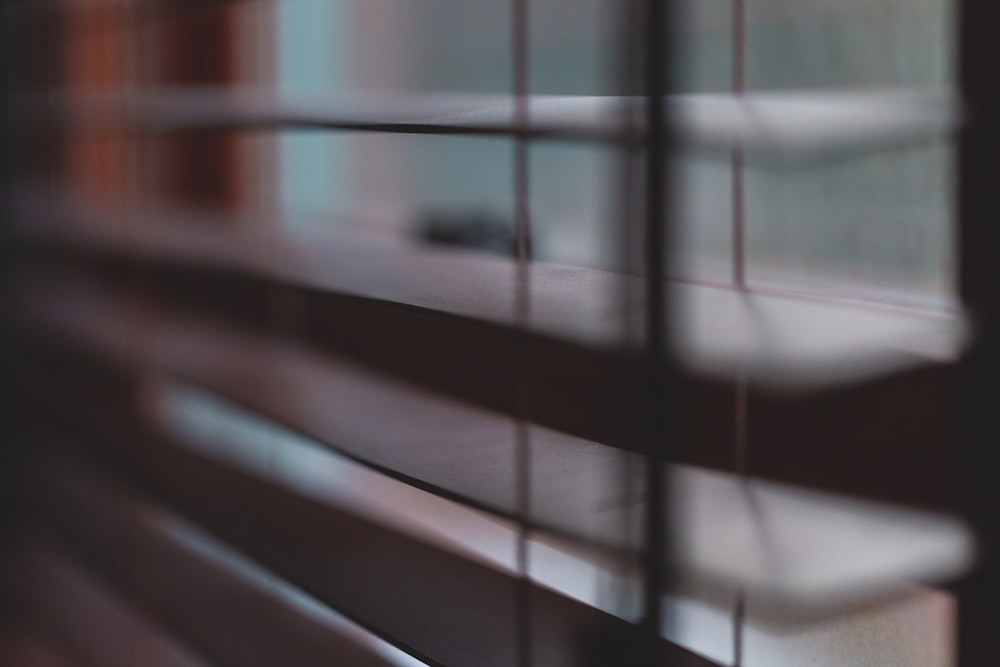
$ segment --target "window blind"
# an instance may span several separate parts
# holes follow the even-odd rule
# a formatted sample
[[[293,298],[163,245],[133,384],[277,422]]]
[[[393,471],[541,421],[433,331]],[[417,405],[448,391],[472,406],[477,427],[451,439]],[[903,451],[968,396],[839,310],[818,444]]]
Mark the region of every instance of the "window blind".
[[[747,169],[763,169],[777,178],[960,137],[960,229],[983,224],[975,187],[978,88],[763,91],[748,86],[746,52],[752,3],[733,2],[730,91],[680,92],[675,87],[677,3],[629,2],[604,25],[619,94],[536,94],[532,84],[533,2],[514,0],[502,13],[510,82],[506,92],[418,90],[320,93],[247,84],[267,66],[279,2],[141,2],[13,3],[5,9],[7,28],[33,37],[16,52],[32,65],[8,76],[7,141],[18,148],[5,199],[12,351],[18,355],[25,413],[11,456],[25,472],[23,540],[13,562],[17,639],[9,648],[37,664],[400,664],[409,660],[431,665],[752,664],[795,659],[775,637],[798,623],[830,623],[904,600],[944,609],[942,588],[964,575],[989,534],[982,483],[970,488],[960,440],[970,419],[962,363],[967,349],[991,349],[978,300],[950,312],[794,284],[757,281],[748,269]],[[267,141],[295,131],[305,138],[425,136],[432,150],[455,136],[502,142],[509,150],[509,220],[458,218],[457,243],[366,233],[350,228],[305,235],[309,215],[270,207],[255,186],[282,180]],[[555,144],[603,146],[616,156],[612,225],[621,256],[609,266],[570,266],[540,258],[532,149]],[[726,167],[731,205],[730,275],[722,280],[685,277],[673,245],[684,220],[673,172],[688,153]],[[347,172],[393,168],[373,151],[349,154]],[[455,230],[430,214],[424,223],[449,238]],[[501,239],[477,249],[472,232]],[[968,597],[972,619],[990,605]],[[389,13],[353,16],[385,25]],[[971,578],[990,576],[988,557]],[[947,636],[942,618],[927,634]],[[965,28],[962,48],[977,48]]]

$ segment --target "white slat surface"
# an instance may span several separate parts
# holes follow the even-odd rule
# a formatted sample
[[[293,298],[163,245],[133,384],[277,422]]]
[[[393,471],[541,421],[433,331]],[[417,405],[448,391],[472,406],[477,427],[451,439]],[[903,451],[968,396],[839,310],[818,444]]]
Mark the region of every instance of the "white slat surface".
[[[529,101],[529,121],[520,127],[515,121],[514,99],[510,96],[465,94],[394,94],[363,92],[337,96],[277,96],[272,90],[210,89],[149,89],[140,95],[120,96],[71,93],[42,101],[43,107],[70,111],[68,118],[82,128],[114,124],[157,132],[219,127],[293,128],[297,127],[430,134],[509,134],[517,132],[541,138],[596,140],[613,140],[631,136],[641,139],[644,98],[605,96],[532,96]],[[682,147],[724,154],[742,146],[750,159],[763,163],[792,165],[936,139],[956,131],[961,115],[953,95],[943,90],[850,89],[783,92],[756,92],[742,97],[721,92],[670,95],[665,109],[673,128],[673,139]],[[25,112],[38,109],[38,102],[24,105]]]

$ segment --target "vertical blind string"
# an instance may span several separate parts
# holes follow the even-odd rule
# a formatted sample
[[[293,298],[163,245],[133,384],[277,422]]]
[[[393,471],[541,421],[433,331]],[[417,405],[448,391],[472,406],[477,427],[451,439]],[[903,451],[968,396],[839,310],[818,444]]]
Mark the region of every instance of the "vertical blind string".
[[[738,146],[733,150],[732,161],[732,274],[734,285],[741,290],[746,289],[746,269],[745,166],[745,153],[742,146]],[[734,96],[741,97],[745,96],[747,85],[746,43],[747,35],[747,0],[733,0],[732,13],[732,78],[731,85]]]
[[[746,221],[745,198],[745,156],[743,146],[738,146],[732,153],[732,275],[734,287],[741,292],[746,292]],[[745,370],[740,368],[736,381],[734,401],[734,465],[748,499],[751,491],[747,483],[748,444],[747,439],[747,420],[748,380]],[[745,96],[747,85],[747,0],[733,0],[732,11],[732,91],[735,97]],[[733,667],[743,667],[746,603],[744,591],[740,589],[737,593],[733,611]]]
[[[516,326],[514,350],[515,358],[515,432],[516,498],[518,525],[516,552],[516,566],[519,576],[516,595],[515,621],[517,664],[523,667],[530,667],[532,663],[532,628],[528,542],[531,509],[530,410],[529,372],[530,360],[527,356],[527,339],[531,308],[530,279],[531,243],[531,226],[529,206],[529,144],[523,130],[529,122],[529,0],[511,0],[512,37],[511,41],[514,106],[514,123],[517,129],[513,147],[514,249],[516,266],[514,304]]]

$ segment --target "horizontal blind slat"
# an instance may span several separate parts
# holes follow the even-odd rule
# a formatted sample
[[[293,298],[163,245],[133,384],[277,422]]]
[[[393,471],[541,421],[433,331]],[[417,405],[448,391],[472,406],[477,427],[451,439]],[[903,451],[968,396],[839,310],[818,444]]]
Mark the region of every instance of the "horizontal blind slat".
[[[910,580],[941,582],[959,574],[968,563],[970,550],[967,532],[953,519],[804,490],[682,466],[668,466],[672,482],[671,506],[678,525],[673,534],[675,568],[683,589],[712,591],[710,602],[729,591],[744,590],[760,614],[779,622],[811,616],[820,617],[908,590]],[[622,549],[623,525],[628,522],[630,506],[626,499],[615,502],[617,487],[614,472],[624,461],[607,457],[611,450],[580,441],[555,446],[544,437],[533,439],[538,471],[533,518],[538,536],[553,530],[562,538],[568,536]],[[291,441],[270,426],[266,452],[238,434],[248,425],[224,409],[211,411],[209,430],[176,424],[174,437],[189,439],[193,447],[295,490],[306,490],[314,496],[317,481],[337,487],[340,465],[323,471],[325,458],[302,450],[323,447]],[[446,488],[459,488],[470,478],[501,495],[514,484],[510,464],[486,466],[476,455],[474,451],[456,449],[449,469],[456,479],[442,481]],[[407,429],[421,431],[420,421],[403,418],[396,433],[384,433],[366,443],[375,449],[420,459],[441,447],[437,437],[422,443],[399,436]],[[331,487],[331,502],[359,511],[368,502],[362,495],[342,497]],[[473,490],[471,496],[451,493],[440,494],[496,512]],[[349,408],[363,428],[374,406]],[[196,444],[217,429],[218,443]],[[96,405],[83,411],[98,414],[114,411]],[[82,391],[93,391],[101,384],[85,380]],[[310,473],[294,463],[304,454]],[[776,558],[785,565],[777,570],[767,565]],[[339,403],[335,395],[326,394],[327,406]],[[379,413],[378,421],[392,419],[391,411]],[[752,511],[744,502],[748,494],[755,499]],[[441,493],[441,488],[419,485],[432,493]],[[508,432],[506,451],[512,449]]]
[[[518,136],[539,139],[646,141],[641,125],[647,102],[643,97],[530,95],[525,122],[519,122],[514,97],[494,95],[353,93],[347,96],[290,97],[275,91],[230,88],[222,89],[149,89],[125,96],[58,93],[38,103],[23,102],[23,113],[33,119],[48,108],[79,131],[112,131],[116,128],[156,132],[233,129],[272,129],[305,128],[419,134]],[[725,158],[732,149],[744,148],[748,159],[778,165],[792,165],[926,142],[952,134],[959,124],[958,104],[944,90],[869,90],[762,92],[739,96],[723,93],[694,93],[673,95],[664,100],[672,138],[679,148],[702,150]]]
[[[211,306],[265,326],[272,319],[273,295],[265,286],[294,295],[301,304],[304,334],[318,338],[335,333],[319,313],[366,305],[395,305],[422,315],[448,315],[509,330],[514,326],[512,261],[470,252],[436,249],[414,242],[380,240],[358,234],[329,234],[327,238],[297,238],[283,233],[284,221],[230,220],[227,225],[199,224],[199,218],[142,211],[80,210],[69,202],[57,205],[28,196],[19,208],[17,238],[40,250],[58,248],[126,269],[134,277],[177,283],[163,292],[195,302],[219,291]],[[909,309],[871,303],[863,304],[753,289],[747,294],[721,285],[675,283],[670,295],[675,303],[676,343],[681,363],[695,372],[727,378],[737,371],[747,374],[755,385],[799,391],[821,389],[929,361],[956,361],[967,331],[961,312]],[[629,318],[636,314],[625,311],[621,296],[637,288],[641,279],[614,272],[534,262],[532,268],[530,331],[539,336],[601,349],[628,349],[640,343],[626,335]],[[368,310],[332,319],[364,322],[383,312]],[[260,238],[231,230],[235,227],[274,229]],[[403,368],[408,359],[394,359],[391,366]]]
[[[89,290],[71,289],[61,295],[58,290],[31,305],[40,331],[63,332],[63,339],[75,337],[101,356],[127,356],[132,363],[158,368],[188,378],[363,461],[463,494],[454,477],[434,477],[431,463],[402,453],[403,442],[386,443],[373,431],[379,424],[353,434],[337,408],[325,408],[327,396],[348,393],[354,380],[374,398],[399,402],[400,409],[434,408],[434,413],[460,415],[474,428],[499,429],[513,382],[503,352],[511,336],[456,319],[425,317],[410,311],[353,303],[341,310],[316,307],[331,323],[350,321],[352,326],[332,333],[340,339],[328,355],[306,346],[276,344],[270,331],[262,338],[249,331],[201,324],[177,310],[155,308],[143,317],[130,300]],[[756,417],[749,425],[756,446],[750,472],[766,478],[938,508],[953,508],[957,481],[948,448],[956,417],[950,391],[955,370],[948,364],[930,363],[816,394],[784,395],[755,388],[750,397]],[[629,451],[637,434],[636,368],[626,355],[540,339],[533,417],[541,432],[552,431],[554,441],[578,439]],[[692,376],[685,383],[685,440],[677,461],[726,469],[730,462],[732,388],[726,382]],[[489,496],[489,486],[470,485],[495,507],[504,507],[506,496]],[[366,456],[366,442],[384,449],[386,460]],[[443,424],[444,445],[461,446]],[[399,368],[394,361],[413,356],[410,367]],[[899,475],[900,456],[910,462],[906,474]],[[477,448],[488,457],[487,439]],[[157,294],[138,291],[147,302]],[[467,348],[468,354],[453,354],[454,347]],[[356,444],[344,436],[361,436]]]
[[[7,665],[15,665],[19,667],[90,667],[67,655],[65,650],[56,639],[51,636],[50,628],[32,626],[22,622],[6,629],[0,641],[0,663]]]
[[[280,664],[319,666],[336,661],[360,667],[387,667],[392,664],[367,648],[344,636],[340,631],[312,618],[237,570],[215,562],[189,548],[168,531],[168,515],[147,498],[108,476],[83,467],[78,471],[69,462],[80,462],[57,451],[62,461],[50,460],[47,469],[47,510],[69,543],[81,551],[117,588],[134,599],[138,605],[160,620],[221,667],[262,667]],[[112,634],[99,640],[106,647],[122,646]]]
[[[515,577],[443,551],[273,485],[248,474],[123,424],[127,410],[116,410],[101,433],[78,431],[77,438],[113,457],[195,523],[366,628],[417,657],[434,665],[508,665],[513,656]],[[541,665],[576,665],[580,643],[591,633],[610,632],[628,636],[635,628],[600,611],[535,586],[531,593],[536,641],[534,649]],[[676,664],[709,664],[664,640],[662,650],[680,660]]]
[[[69,647],[89,665],[105,667],[133,667],[139,663],[153,667],[208,667],[212,665],[193,652],[162,626],[138,612],[134,605],[109,589],[80,563],[43,538],[31,546],[25,555],[26,563],[20,575],[26,603],[47,619]],[[128,560],[133,554],[128,545],[121,545],[121,557]],[[160,577],[159,571],[146,571],[145,577]]]

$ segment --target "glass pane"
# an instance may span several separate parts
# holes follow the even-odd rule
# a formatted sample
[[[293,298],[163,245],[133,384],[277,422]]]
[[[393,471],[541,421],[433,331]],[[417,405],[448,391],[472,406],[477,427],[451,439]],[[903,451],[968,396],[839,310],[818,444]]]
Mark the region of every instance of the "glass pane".
[[[749,4],[747,68],[750,87],[754,89],[942,85],[951,80],[952,66],[951,12],[953,3],[948,0],[752,0]]]
[[[746,184],[746,215],[750,274],[755,285],[795,283],[796,288],[918,303],[936,303],[950,294],[954,265],[951,232],[951,147],[942,142],[802,168],[784,169],[748,168]],[[747,53],[749,86],[754,90],[883,87],[947,87],[952,81],[951,3],[941,0],[805,0],[760,0],[751,3]]]
[[[700,0],[692,2],[681,2],[678,11],[677,27],[674,32],[675,47],[671,55],[674,59],[674,79],[671,88],[680,92],[724,91],[730,89],[732,66],[732,14],[733,0]]]
[[[333,93],[362,90],[371,91],[416,91],[505,92],[510,90],[511,69],[509,9],[505,3],[442,3],[431,0],[298,0],[273,4],[278,30],[277,50],[278,88],[283,92]]]
[[[798,288],[854,294],[877,299],[904,300],[917,303],[944,298],[949,291],[954,267],[951,246],[950,187],[949,176],[951,152],[945,145],[905,149],[800,171],[750,170],[747,181],[748,252],[753,280],[758,284],[780,284],[794,277]]]
[[[614,46],[614,8],[603,0],[533,0],[530,4],[530,52],[531,66],[530,75],[532,92],[539,94],[570,94],[581,95],[614,94],[618,92]]]
[[[320,232],[326,225],[332,230],[386,234],[401,238],[417,235],[432,220],[482,219],[509,230],[513,216],[512,143],[509,139],[469,137],[311,131],[288,131],[279,136],[282,147],[282,207],[288,215],[285,224],[300,231]]]
[[[504,92],[510,89],[509,11],[503,3],[442,3],[430,1],[376,0],[302,0],[276,3],[278,31],[277,60],[277,92],[288,99],[327,98],[354,92]],[[335,214],[339,219],[329,224],[367,225],[370,231],[410,234],[428,216],[494,218],[507,229],[510,224],[511,175],[510,143],[499,140],[447,137],[427,137],[328,131],[287,132],[278,136],[279,205],[285,212]],[[314,227],[317,221],[304,222],[291,223]]]
[[[611,223],[616,194],[612,170],[616,163],[615,150],[606,147],[584,144],[537,143],[532,147],[530,157],[532,226],[536,259],[563,264],[609,268],[617,265],[621,241]]]

